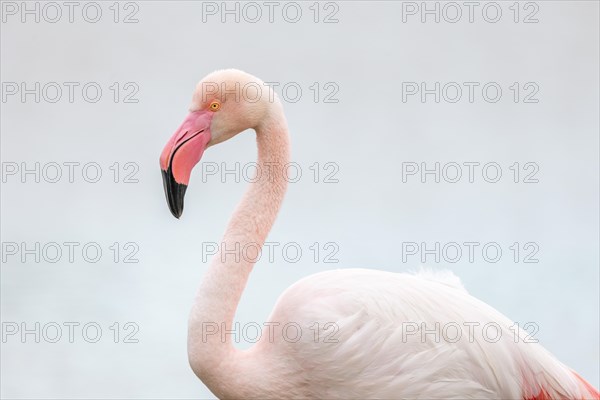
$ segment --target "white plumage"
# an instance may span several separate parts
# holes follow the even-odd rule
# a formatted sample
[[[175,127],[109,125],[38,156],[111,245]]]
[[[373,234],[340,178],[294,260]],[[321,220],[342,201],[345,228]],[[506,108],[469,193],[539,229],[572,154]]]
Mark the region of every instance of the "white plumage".
[[[275,343],[267,343],[269,338],[263,335],[257,347],[266,359],[277,360],[276,368],[287,369],[286,375],[295,382],[294,387],[302,388],[297,397],[349,399],[381,398],[440,399],[484,399],[491,398],[512,399],[535,398],[543,387],[551,398],[593,398],[591,393],[583,391],[580,383],[570,370],[559,362],[537,343],[526,343],[528,334],[516,328],[513,322],[491,307],[468,294],[457,277],[449,272],[422,271],[414,275],[361,269],[348,269],[323,272],[302,279],[285,291],[277,303],[269,321],[300,324],[304,333],[298,342],[292,343],[279,331],[275,331]],[[320,330],[318,344],[310,328],[319,322]],[[324,343],[324,338],[337,339],[338,343]],[[272,364],[267,361],[262,365],[268,370]],[[482,327],[489,323],[487,335]],[[327,322],[335,324],[323,330]]]

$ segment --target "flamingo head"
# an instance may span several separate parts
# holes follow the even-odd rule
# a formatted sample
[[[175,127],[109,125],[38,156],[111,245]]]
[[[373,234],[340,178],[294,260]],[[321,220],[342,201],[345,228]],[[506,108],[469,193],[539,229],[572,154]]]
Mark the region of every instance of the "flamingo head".
[[[206,148],[224,141],[247,129],[254,129],[265,116],[272,93],[265,91],[265,84],[256,77],[238,70],[229,69],[217,71],[208,75],[199,82],[194,91],[188,115],[169,140],[161,153],[160,159],[164,188],[170,211],[177,219],[183,213],[184,197],[193,167],[199,162]]]

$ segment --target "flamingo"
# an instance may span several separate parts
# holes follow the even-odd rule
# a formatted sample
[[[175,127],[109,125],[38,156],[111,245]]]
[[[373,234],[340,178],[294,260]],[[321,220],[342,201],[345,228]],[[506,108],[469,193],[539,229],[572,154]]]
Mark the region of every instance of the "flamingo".
[[[234,314],[254,264],[252,258],[222,253],[224,249],[241,249],[247,244],[262,246],[276,218],[286,191],[287,181],[281,169],[289,160],[288,129],[281,101],[260,79],[239,70],[230,69],[213,72],[201,80],[194,91],[189,113],[162,151],[160,161],[166,196],[171,213],[179,219],[183,211],[183,202],[192,169],[207,148],[229,139],[247,129],[255,130],[258,150],[258,165],[264,173],[252,181],[227,226],[220,251],[212,259],[194,300],[188,323],[188,356],[191,369],[218,398],[268,399],[273,398],[382,399],[600,399],[598,391],[537,343],[528,343],[526,331],[515,328],[513,322],[490,306],[468,294],[456,276],[449,272],[420,271],[416,273],[395,273],[366,269],[340,269],[318,273],[302,279],[283,292],[271,313],[266,331],[250,349],[240,350],[233,345]]]

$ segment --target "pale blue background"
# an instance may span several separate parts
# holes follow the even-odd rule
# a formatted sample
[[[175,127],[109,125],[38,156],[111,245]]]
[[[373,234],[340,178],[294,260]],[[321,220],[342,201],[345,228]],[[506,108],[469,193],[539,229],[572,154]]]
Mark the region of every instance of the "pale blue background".
[[[540,1],[539,24],[514,24],[507,13],[497,25],[484,22],[435,23],[401,22],[401,4],[389,2],[339,2],[338,24],[314,24],[308,14],[297,24],[286,23],[278,14],[275,23],[221,23],[216,16],[203,23],[200,2],[139,2],[138,24],[114,24],[108,14],[98,23],[24,23],[13,17],[1,26],[1,81],[30,82],[97,81],[106,89],[113,82],[137,82],[139,104],[114,104],[108,96],[94,105],[80,100],[55,104],[13,101],[2,102],[1,155],[4,162],[98,161],[106,170],[114,161],[139,163],[138,184],[90,183],[20,183],[13,179],[2,185],[2,242],[98,241],[106,248],[113,242],[137,241],[139,264],[115,264],[108,257],[99,263],[20,263],[15,257],[1,267],[2,321],[33,322],[97,321],[106,331],[113,322],[135,321],[140,327],[137,344],[112,343],[108,335],[95,345],[84,341],[35,344],[11,339],[1,345],[2,398],[212,398],[187,365],[186,324],[191,301],[206,264],[201,261],[201,242],[217,241],[246,183],[202,181],[198,172],[192,177],[183,218],[175,221],[165,204],[158,162],[163,145],[185,115],[194,84],[212,69],[238,67],[269,81],[299,82],[306,91],[300,102],[285,105],[291,131],[294,159],[306,168],[315,162],[337,162],[339,184],[314,184],[308,178],[290,186],[284,207],[268,240],[301,243],[305,250],[312,242],[337,242],[339,264],[314,263],[308,252],[299,263],[260,262],[253,273],[238,312],[238,320],[263,322],[281,291],[301,277],[330,268],[365,267],[404,272],[419,265],[417,258],[401,263],[400,242],[497,241],[506,249],[512,242],[538,242],[538,264],[514,263],[508,253],[497,263],[427,263],[436,268],[450,267],[462,280],[469,291],[520,323],[536,322],[540,343],[597,387],[599,383],[598,118],[599,31],[597,2]],[[538,184],[490,183],[401,183],[401,162],[498,161],[505,169],[515,161],[539,163]],[[513,81],[539,83],[539,104],[513,104],[508,91],[499,103],[401,103],[401,81],[497,81],[506,89]],[[205,153],[205,162],[247,162],[255,159],[254,139],[249,132]],[[314,103],[307,89],[313,82],[337,82],[339,104]]]

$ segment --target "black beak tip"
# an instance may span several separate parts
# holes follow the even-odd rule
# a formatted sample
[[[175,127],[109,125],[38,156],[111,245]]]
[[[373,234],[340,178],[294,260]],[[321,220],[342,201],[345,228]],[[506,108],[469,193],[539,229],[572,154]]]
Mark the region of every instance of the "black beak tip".
[[[172,214],[176,219],[180,219],[183,210],[174,210],[174,209],[170,207],[170,210]]]
[[[180,218],[183,212],[184,204],[184,198],[187,187],[187,185],[181,184],[175,181],[170,167],[168,170],[161,170],[163,179],[163,185],[165,192],[167,202],[170,210],[173,216],[178,219]]]

